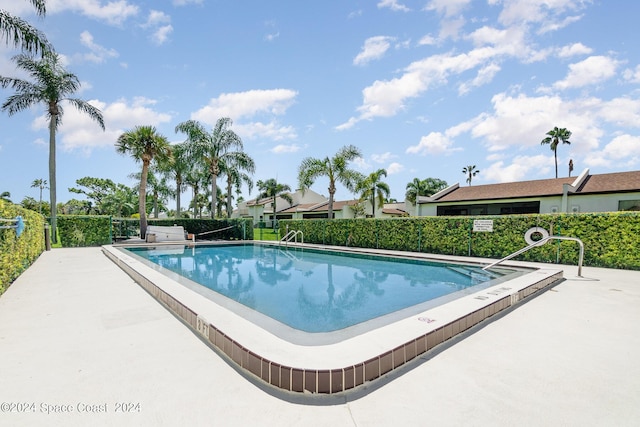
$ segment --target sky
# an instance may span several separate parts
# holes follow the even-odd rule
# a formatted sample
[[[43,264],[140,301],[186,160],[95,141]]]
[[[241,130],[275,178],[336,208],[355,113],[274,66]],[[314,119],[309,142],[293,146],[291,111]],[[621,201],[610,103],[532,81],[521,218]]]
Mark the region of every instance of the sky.
[[[106,131],[67,104],[57,138],[57,198],[60,203],[82,196],[67,191],[82,177],[106,178],[131,186],[136,184],[129,176],[142,168],[130,158],[116,153],[114,144],[120,134],[139,125],[152,125],[173,144],[184,141],[185,135],[174,132],[177,124],[194,118],[210,130],[220,117],[229,117],[256,165],[254,181],[274,178],[296,190],[298,167],[304,157],[324,158],[335,154],[343,145],[354,144],[363,154],[351,166],[365,175],[385,168],[392,198],[403,201],[407,184],[415,178],[436,178],[466,186],[463,167],[474,164],[479,171],[471,185],[555,178],[553,151],[541,141],[554,126],[572,130],[571,144],[558,146],[559,177],[568,176],[568,160],[574,161],[574,177],[587,168],[594,174],[640,169],[640,54],[638,49],[640,2],[621,0],[236,0],[47,0],[47,17],[36,17],[28,0],[0,0],[0,7],[27,20],[45,33],[69,70],[81,79],[82,87],[76,95],[100,109],[104,116]],[[39,190],[30,186],[35,179],[48,179],[48,132],[42,106],[10,116],[0,111],[0,192],[8,191],[16,204],[28,196],[38,199]],[[0,42],[0,76],[24,77],[11,60],[17,51]],[[328,197],[328,181],[321,177],[310,189]],[[339,184],[336,200],[356,198]],[[243,197],[250,200],[259,194],[244,187]],[[0,89],[2,103],[13,91]]]

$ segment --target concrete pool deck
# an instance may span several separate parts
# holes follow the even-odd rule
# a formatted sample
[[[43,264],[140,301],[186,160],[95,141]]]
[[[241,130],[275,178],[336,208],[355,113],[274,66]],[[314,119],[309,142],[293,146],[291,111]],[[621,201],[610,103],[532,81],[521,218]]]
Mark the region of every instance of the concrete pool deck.
[[[0,425],[151,425],[324,425],[347,426],[403,425],[617,425],[637,425],[640,413],[640,272],[584,267],[583,278],[576,278],[576,266],[561,266],[567,280],[494,320],[486,322],[470,334],[451,341],[388,375],[349,394],[304,399],[260,385],[238,372],[105,256],[99,247],[46,251],[0,298]]]

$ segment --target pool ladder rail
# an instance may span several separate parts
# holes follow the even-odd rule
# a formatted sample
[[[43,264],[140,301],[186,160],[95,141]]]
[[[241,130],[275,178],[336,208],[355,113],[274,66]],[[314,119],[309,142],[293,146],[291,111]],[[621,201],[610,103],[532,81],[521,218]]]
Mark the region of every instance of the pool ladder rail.
[[[574,237],[558,236],[551,235],[543,238],[530,244],[530,245],[511,254],[482,268],[483,270],[487,270],[501,263],[525,252],[535,247],[544,245],[547,242],[554,239],[557,240],[565,240],[576,241],[579,245],[580,248],[578,266],[578,272],[577,277],[582,277],[582,268],[584,257],[584,246],[583,242],[579,239]]]
[[[292,239],[296,243],[298,243],[297,235],[301,235],[301,243],[304,243],[304,235],[302,231],[300,230],[291,230],[279,241],[280,243],[284,242],[286,246]]]

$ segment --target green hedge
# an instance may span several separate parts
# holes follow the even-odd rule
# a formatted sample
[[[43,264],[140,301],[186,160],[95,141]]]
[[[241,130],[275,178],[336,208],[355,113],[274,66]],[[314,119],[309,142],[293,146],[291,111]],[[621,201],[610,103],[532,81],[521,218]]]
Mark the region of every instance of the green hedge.
[[[114,239],[137,237],[139,232],[139,220],[128,218],[112,218],[108,216],[84,216],[62,215],[58,217],[58,232],[62,246],[67,247],[99,246],[106,244],[111,244]],[[185,231],[196,235],[197,240],[212,240],[216,239],[227,240],[253,240],[252,220],[248,219],[163,219],[155,220],[148,220],[148,225],[169,226],[178,225],[184,227]],[[219,230],[213,234],[209,232]]]
[[[45,220],[43,216],[38,213],[4,201],[0,199],[0,218],[7,219],[13,219],[21,215],[25,223],[25,228],[20,237],[16,237],[15,229],[0,229],[0,294],[2,294],[11,283],[25,270],[31,265],[44,250],[45,246],[44,241],[44,228]],[[6,222],[2,222],[0,225],[12,225],[12,223]]]
[[[57,228],[60,241],[63,247],[77,247],[98,246],[112,243],[112,238],[111,217],[107,216],[85,215],[61,215],[57,217]]]
[[[280,232],[282,237],[288,230],[303,230],[304,242],[331,245],[376,248],[453,255],[473,256],[500,259],[526,246],[524,235],[529,228],[539,226],[558,236],[578,237],[585,245],[584,265],[603,267],[640,270],[640,213],[633,212],[590,214],[555,214],[467,217],[429,217],[382,219],[289,220],[281,220]],[[515,258],[520,260],[551,263],[578,264],[579,248],[577,243],[569,241],[552,241],[543,246],[534,248]],[[493,232],[473,232],[474,219],[493,220]]]

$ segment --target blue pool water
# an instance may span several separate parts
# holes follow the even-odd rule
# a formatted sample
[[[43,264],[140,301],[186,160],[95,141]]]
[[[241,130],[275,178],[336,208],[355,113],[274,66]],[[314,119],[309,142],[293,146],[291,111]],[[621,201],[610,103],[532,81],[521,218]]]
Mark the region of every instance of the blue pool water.
[[[127,248],[131,252],[297,330],[314,333],[337,331],[376,318],[454,293],[485,284],[496,277],[495,273],[483,272],[479,266],[448,264],[420,260],[305,249],[287,249],[283,247],[253,244],[168,248]]]

